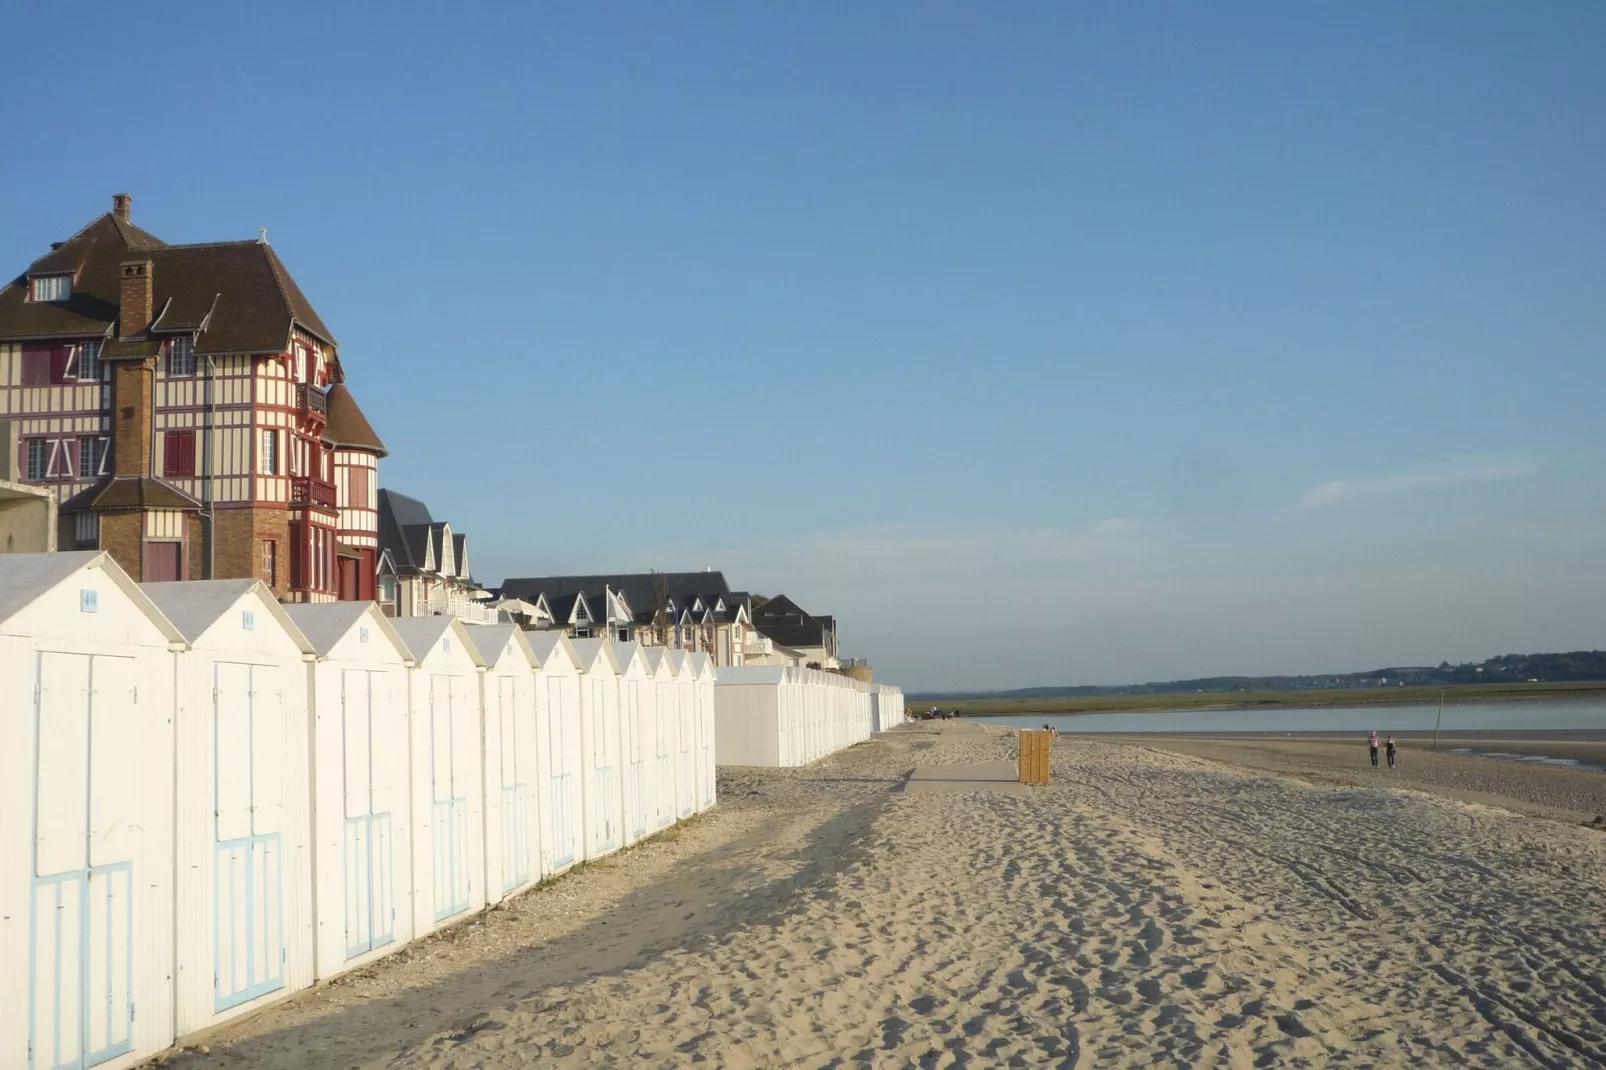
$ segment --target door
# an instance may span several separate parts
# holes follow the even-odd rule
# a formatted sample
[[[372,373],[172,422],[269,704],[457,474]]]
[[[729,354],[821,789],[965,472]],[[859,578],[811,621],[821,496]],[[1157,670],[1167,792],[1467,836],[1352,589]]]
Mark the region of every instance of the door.
[[[679,748],[677,786],[679,793],[679,813],[681,817],[689,816],[696,810],[698,795],[696,763],[696,736],[695,711],[693,705],[693,685],[676,684],[675,688],[679,729]]]
[[[435,918],[439,921],[465,911],[469,905],[467,842],[467,802],[468,778],[462,775],[461,767],[468,755],[458,755],[459,719],[467,720],[468,711],[456,693],[463,688],[453,686],[456,678],[441,673],[429,677],[430,761],[433,806],[432,812],[433,883]]]
[[[574,763],[571,748],[576,742],[571,716],[576,712],[572,703],[566,702],[562,678],[553,677],[546,680],[548,703],[549,805],[545,811],[550,815],[551,851],[550,864],[555,868],[570,864],[575,858],[577,846]]]
[[[610,850],[617,846],[618,820],[614,804],[620,797],[617,770],[614,763],[612,748],[617,746],[617,728],[614,722],[616,711],[609,709],[606,699],[607,689],[603,680],[588,675],[584,683],[590,690],[589,708],[592,712],[592,760],[593,794],[600,817],[598,838],[594,845],[596,850]]]
[[[142,582],[156,582],[175,581],[183,579],[182,570],[183,544],[178,541],[152,541],[144,543],[142,555]]]
[[[383,749],[384,732],[402,730],[390,723],[390,676],[385,671],[345,670],[342,675],[342,762],[344,813],[344,909],[346,958],[352,958],[391,943],[394,938],[394,874],[389,767]]]
[[[502,870],[504,878],[504,891],[509,891],[528,882],[530,878],[527,803],[527,785],[521,773],[520,751],[531,743],[521,729],[515,678],[503,676],[497,678],[497,714],[500,737],[500,780],[502,808]]]
[[[630,679],[620,691],[626,705],[623,713],[625,732],[626,788],[625,795],[628,812],[627,816],[633,839],[639,839],[647,833],[649,802],[647,798],[645,747],[643,737],[641,698],[642,684],[638,681]]]
[[[283,927],[284,718],[278,667],[221,662],[215,665],[214,700],[215,758],[215,824],[214,925],[215,1007],[219,1012],[284,987],[285,947]]]
[[[133,935],[134,856],[141,805],[139,748],[143,735],[132,659],[46,652],[39,654],[36,700],[36,765],[30,951],[29,1039],[33,1067],[88,1068],[132,1050],[134,950]]]

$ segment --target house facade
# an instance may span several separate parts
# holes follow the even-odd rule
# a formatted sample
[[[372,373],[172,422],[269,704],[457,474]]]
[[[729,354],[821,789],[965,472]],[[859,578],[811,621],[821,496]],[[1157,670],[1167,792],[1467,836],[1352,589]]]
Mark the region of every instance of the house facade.
[[[17,426],[22,481],[57,499],[60,549],[105,549],[138,581],[208,578],[259,578],[282,600],[314,602],[373,596],[377,558],[377,462],[386,452],[347,389],[335,339],[265,239],[172,246],[131,223],[131,197],[119,193],[110,211],[54,247],[0,291],[0,418]]]
[[[425,502],[389,489],[379,489],[377,502],[379,560],[378,600],[386,615],[400,617],[450,616],[471,624],[497,623],[505,618],[494,606],[492,594],[473,581],[470,567],[467,536],[453,531],[449,523],[435,520]]]
[[[608,635],[612,640],[705,653],[719,666],[741,665],[749,649],[763,644],[751,627],[749,595],[731,591],[722,573],[710,570],[701,572],[620,574],[508,578],[497,591],[500,598],[545,609],[545,621],[537,612],[534,627],[559,627],[574,637]]]
[[[784,594],[762,602],[752,610],[753,627],[768,641],[769,649],[748,659],[748,664],[786,664],[832,670],[840,668],[838,655],[837,632],[834,617],[810,615]]]

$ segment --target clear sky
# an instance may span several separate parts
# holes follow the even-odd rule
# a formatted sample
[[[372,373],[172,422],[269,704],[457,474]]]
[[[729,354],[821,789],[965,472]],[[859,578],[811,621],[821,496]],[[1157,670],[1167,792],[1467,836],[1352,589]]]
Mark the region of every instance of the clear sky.
[[[787,595],[840,619],[845,654],[870,657],[881,677],[917,689],[1104,683],[1204,674],[1348,670],[1606,643],[1606,3],[739,3],[513,5],[9,4],[0,16],[9,164],[0,171],[0,257],[15,271],[130,191],[135,221],[170,242],[252,238],[261,226],[337,337],[352,388],[392,450],[381,479],[468,533],[477,578],[594,570],[723,568],[735,587]]]

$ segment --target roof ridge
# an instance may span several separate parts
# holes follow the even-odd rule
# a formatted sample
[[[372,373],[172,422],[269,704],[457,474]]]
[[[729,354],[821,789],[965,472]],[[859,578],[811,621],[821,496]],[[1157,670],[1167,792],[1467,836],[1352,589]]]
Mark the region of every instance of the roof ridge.
[[[262,244],[259,239],[240,239],[236,240],[188,243],[164,243],[162,248],[172,250],[179,250],[216,247],[258,245]]]

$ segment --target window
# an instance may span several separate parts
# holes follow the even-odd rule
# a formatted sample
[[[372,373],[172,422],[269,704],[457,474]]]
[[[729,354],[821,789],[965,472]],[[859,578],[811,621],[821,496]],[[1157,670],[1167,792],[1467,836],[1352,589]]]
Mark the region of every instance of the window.
[[[309,355],[306,347],[298,343],[294,350],[294,357],[293,380],[297,383],[308,383]]]
[[[278,432],[271,430],[264,430],[262,434],[260,466],[262,475],[280,475],[278,449]]]
[[[67,300],[71,294],[71,276],[63,274],[37,277],[32,280],[32,300],[40,302],[57,302]]]
[[[167,376],[172,377],[188,377],[196,374],[196,361],[193,344],[193,339],[185,337],[173,338],[168,344],[167,365]]]
[[[195,432],[191,430],[165,431],[164,438],[164,456],[163,473],[165,477],[193,478],[195,474]]]
[[[261,547],[262,557],[260,579],[271,588],[277,587],[277,545],[276,540],[263,540]]]
[[[379,578],[380,601],[393,604],[396,600],[396,580],[394,576],[387,574]]]
[[[98,539],[99,531],[98,514],[87,512],[82,512],[75,515],[74,524],[75,545],[79,549],[98,549]]]
[[[76,362],[77,378],[81,381],[99,381],[102,377],[102,365],[101,360],[102,342],[97,340],[84,343],[78,348],[78,358]]]
[[[47,478],[48,464],[51,452],[49,440],[41,438],[31,438],[26,441],[26,479],[30,481],[42,481]]]
[[[78,439],[78,476],[82,479],[95,478],[105,473],[108,439],[89,436],[85,436]]]
[[[149,541],[144,543],[143,558],[143,573],[140,582],[152,582],[175,581],[183,579],[182,568],[182,557],[183,543],[176,541]]]

